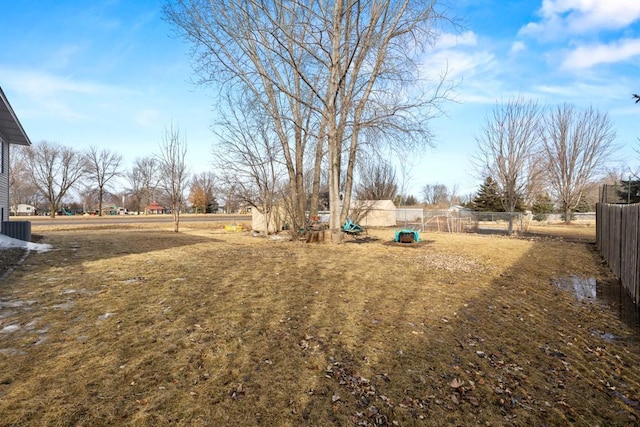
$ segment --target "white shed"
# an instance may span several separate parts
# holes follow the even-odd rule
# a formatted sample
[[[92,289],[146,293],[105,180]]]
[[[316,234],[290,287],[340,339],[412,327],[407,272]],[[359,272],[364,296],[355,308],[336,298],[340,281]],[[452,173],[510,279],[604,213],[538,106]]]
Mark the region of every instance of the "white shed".
[[[392,200],[356,200],[351,203],[350,214],[350,218],[361,226],[366,227],[391,227],[396,225],[396,207]]]

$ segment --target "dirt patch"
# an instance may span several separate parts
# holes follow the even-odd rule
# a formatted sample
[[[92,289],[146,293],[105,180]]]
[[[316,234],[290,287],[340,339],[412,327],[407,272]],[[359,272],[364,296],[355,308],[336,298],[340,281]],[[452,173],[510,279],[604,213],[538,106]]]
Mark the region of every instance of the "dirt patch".
[[[26,249],[16,248],[12,248],[10,249],[6,249],[0,250],[0,279],[9,272],[22,261],[26,254]]]
[[[636,333],[604,306],[578,301],[552,284],[551,278],[576,275],[604,280],[611,278],[591,244],[554,239],[529,239],[437,233],[425,234],[428,244],[410,248],[385,244],[393,239],[393,230],[376,230],[367,243],[339,245],[273,241],[246,233],[229,233],[202,225],[185,226],[181,234],[155,228],[37,230],[55,250],[32,255],[0,283],[0,410],[4,424],[104,425],[636,425],[639,419],[640,351]]]

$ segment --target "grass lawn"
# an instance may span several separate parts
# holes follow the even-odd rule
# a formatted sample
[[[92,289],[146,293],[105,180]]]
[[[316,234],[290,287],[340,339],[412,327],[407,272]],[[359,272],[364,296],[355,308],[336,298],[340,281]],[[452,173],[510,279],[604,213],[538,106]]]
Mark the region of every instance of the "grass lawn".
[[[56,249],[32,254],[0,283],[0,425],[252,426],[447,425],[637,425],[640,421],[640,349],[637,332],[628,326],[609,307],[578,299],[553,285],[552,279],[570,277],[612,279],[593,247],[594,228],[542,227],[533,238],[523,239],[486,235],[434,233],[422,234],[423,241],[413,245],[392,244],[393,230],[374,230],[364,237],[341,245],[293,243],[254,237],[249,232],[231,233],[204,223],[187,223],[176,235],[169,224],[101,226],[35,226],[33,232]]]

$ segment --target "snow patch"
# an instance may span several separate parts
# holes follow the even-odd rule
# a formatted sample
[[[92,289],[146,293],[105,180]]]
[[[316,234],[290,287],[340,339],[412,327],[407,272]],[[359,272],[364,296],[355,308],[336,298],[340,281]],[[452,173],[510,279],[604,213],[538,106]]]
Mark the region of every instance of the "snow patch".
[[[46,252],[52,249],[52,246],[48,244],[41,244],[30,242],[25,241],[13,238],[0,234],[0,250],[10,249],[15,248],[22,248],[31,251],[42,252]]]
[[[7,326],[6,326],[0,330],[0,333],[9,333],[14,332],[20,329],[20,326],[17,324],[12,324]]]

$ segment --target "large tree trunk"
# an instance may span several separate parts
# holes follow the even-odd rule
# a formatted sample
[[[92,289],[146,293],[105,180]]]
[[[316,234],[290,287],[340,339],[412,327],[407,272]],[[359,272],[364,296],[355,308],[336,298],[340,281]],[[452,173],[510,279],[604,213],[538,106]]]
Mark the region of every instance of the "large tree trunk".
[[[311,198],[310,199],[310,215],[314,216],[318,214],[321,179],[322,163],[324,157],[325,129],[324,119],[322,121],[316,147],[313,174]]]
[[[332,241],[337,242],[341,241],[342,237],[340,230],[341,224],[340,174],[341,170],[341,156],[342,140],[338,128],[337,105],[340,92],[341,72],[341,37],[343,30],[342,26],[343,4],[342,0],[334,2],[331,53],[332,51],[332,60],[329,71],[329,78],[328,97],[325,111],[327,122],[329,165],[329,188],[330,220],[329,224],[332,234]]]

